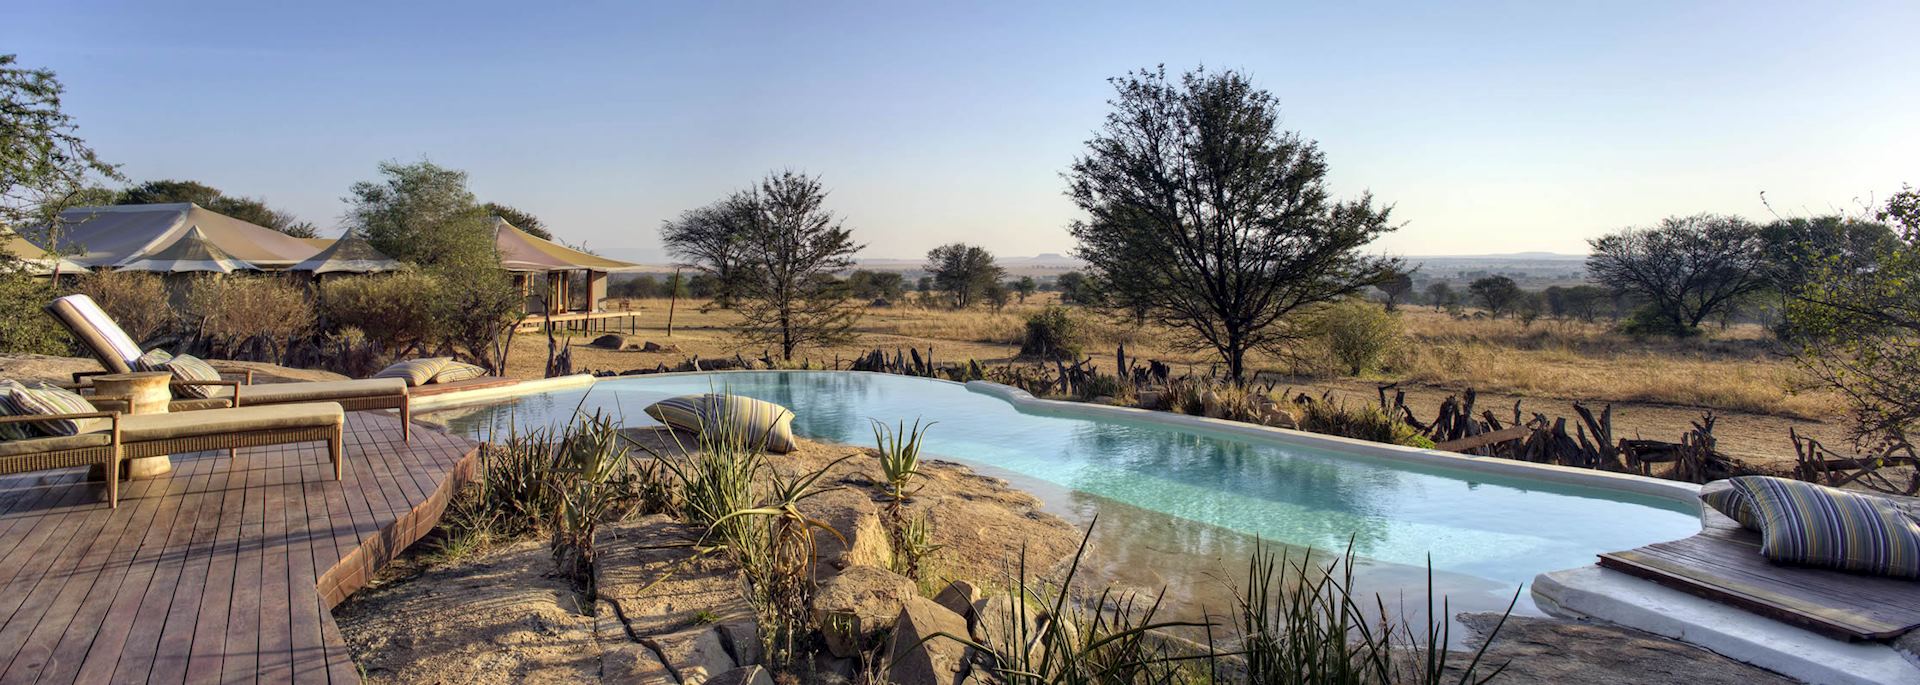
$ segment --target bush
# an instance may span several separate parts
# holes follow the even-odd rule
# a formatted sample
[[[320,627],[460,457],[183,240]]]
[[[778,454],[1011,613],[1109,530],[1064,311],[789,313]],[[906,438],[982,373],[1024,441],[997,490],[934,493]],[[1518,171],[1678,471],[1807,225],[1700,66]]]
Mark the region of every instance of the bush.
[[[234,358],[246,356],[280,362],[294,343],[312,330],[317,317],[304,289],[279,276],[227,276],[198,279],[189,288],[185,310],[192,324],[191,332],[199,336],[213,354]]]
[[[1320,338],[1331,358],[1344,374],[1357,376],[1377,367],[1379,362],[1401,342],[1401,329],[1397,319],[1377,304],[1359,299],[1350,299],[1324,309],[1317,322]]]
[[[524,301],[506,274],[496,269],[474,270],[448,270],[438,272],[439,289],[435,302],[434,319],[440,339],[458,349],[464,349],[470,357],[491,372],[500,374],[505,368],[505,342],[524,312]]]
[[[425,273],[402,272],[381,275],[328,278],[322,281],[319,294],[319,310],[328,330],[337,331],[346,328],[358,329],[368,340],[390,354],[396,354],[431,343],[436,338],[435,301],[440,290],[440,280]]]
[[[70,339],[62,326],[41,311],[57,294],[49,282],[21,271],[0,264],[0,352],[63,355],[69,352]]]
[[[1620,325],[1621,332],[1635,337],[1668,336],[1679,338],[1691,337],[1700,333],[1698,327],[1686,327],[1675,323],[1653,306],[1643,306],[1633,311]]]
[[[1020,355],[1048,359],[1079,359],[1085,342],[1085,328],[1067,308],[1058,306],[1050,306],[1030,316],[1026,323],[1026,333],[1021,345]]]
[[[131,271],[110,271],[83,275],[79,278],[75,292],[89,296],[136,342],[146,343],[164,332],[173,322],[174,313],[163,277],[154,273]]]
[[[1367,404],[1354,409],[1326,398],[1317,401],[1309,400],[1297,403],[1300,408],[1298,426],[1301,430],[1385,443],[1432,449],[1434,443],[1412,427],[1375,405]]]

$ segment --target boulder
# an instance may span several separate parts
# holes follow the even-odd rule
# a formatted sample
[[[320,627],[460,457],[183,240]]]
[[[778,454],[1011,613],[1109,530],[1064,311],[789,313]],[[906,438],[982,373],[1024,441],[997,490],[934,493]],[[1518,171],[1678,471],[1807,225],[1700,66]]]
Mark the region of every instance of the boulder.
[[[888,671],[880,675],[888,682],[904,685],[959,685],[967,676],[969,656],[967,647],[963,642],[939,635],[965,636],[967,628],[966,622],[961,616],[926,598],[913,595],[903,606],[894,623],[887,661]]]
[[[719,624],[716,629],[720,634],[724,645],[733,657],[735,663],[745,665],[762,663],[764,659],[763,645],[758,624],[750,617],[743,620],[737,620]]]
[[[1202,403],[1203,415],[1208,418],[1223,418],[1225,414],[1222,397],[1216,392],[1209,390],[1202,395]]]
[[[1030,660],[1037,663],[1043,655],[1044,648],[1043,633],[1049,625],[1045,606],[1039,606],[1010,594],[996,594],[975,602],[970,617],[970,635],[977,642],[1003,655],[1017,654],[1019,650],[1015,643],[1023,643]]]
[[[644,645],[613,643],[601,653],[599,675],[603,682],[635,683],[650,685],[676,685],[675,677],[650,649]]]
[[[714,675],[734,669],[736,665],[727,651],[718,631],[707,626],[663,635],[643,637],[643,642],[654,650],[672,673],[682,685],[698,685],[705,682]]]
[[[1156,390],[1142,390],[1137,393],[1136,400],[1136,406],[1149,409],[1161,409],[1165,407],[1166,400],[1166,396],[1164,392]]]
[[[872,640],[898,616],[907,600],[916,596],[914,581],[880,568],[856,565],[849,567],[820,585],[813,599],[813,620],[820,628],[829,653],[842,658],[857,656],[871,646]]]
[[[765,669],[758,665],[747,665],[727,671],[717,675],[706,681],[707,685],[773,685],[773,680]],[[617,680],[607,679],[611,682],[623,682]]]
[[[638,351],[642,349],[643,341],[639,338],[631,335],[615,333],[607,333],[591,341],[590,346],[597,348],[620,351]]]
[[[670,353],[677,354],[682,351],[676,345],[664,344],[648,341],[641,347],[640,351],[650,353]]]
[[[820,532],[815,535],[818,561],[824,576],[855,565],[889,568],[892,564],[892,551],[889,536],[881,520],[879,507],[865,491],[847,488],[824,491],[801,502],[800,509],[804,515],[823,520],[844,539]]]
[[[964,617],[969,617],[973,612],[973,606],[981,597],[981,593],[978,587],[968,581],[956,580],[951,582],[938,593],[934,599],[935,602]]]
[[[1107,405],[1112,405],[1116,403],[1114,397],[1109,395],[1102,395],[1091,398],[1090,402],[1094,404]]]
[[[1275,407],[1268,412],[1261,422],[1266,426],[1294,429],[1298,429],[1298,419],[1291,411]]]

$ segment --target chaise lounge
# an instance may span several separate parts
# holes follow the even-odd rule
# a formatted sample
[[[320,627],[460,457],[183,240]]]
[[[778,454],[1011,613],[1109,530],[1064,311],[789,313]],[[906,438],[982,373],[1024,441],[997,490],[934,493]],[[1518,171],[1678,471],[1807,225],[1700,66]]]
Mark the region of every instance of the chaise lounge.
[[[345,411],[398,409],[403,440],[410,442],[411,413],[409,388],[404,380],[386,378],[357,380],[251,384],[251,373],[240,381],[174,381],[176,388],[186,385],[213,385],[208,398],[177,397],[168,407],[173,413],[220,408],[322,402],[336,403]],[[139,345],[128,335],[88,296],[76,294],[57,298],[46,307],[47,312],[63,324],[96,358],[109,373],[127,373],[136,371],[135,362],[143,355]],[[76,383],[91,374],[75,374]]]
[[[80,413],[0,416],[0,424],[70,419],[105,419],[106,425],[72,435],[0,440],[0,475],[82,466],[100,465],[105,472],[110,506],[117,509],[119,465],[125,460],[179,453],[322,441],[327,443],[336,481],[344,475],[344,412],[340,404],[329,402],[242,407],[160,414],[126,415],[104,411]]]

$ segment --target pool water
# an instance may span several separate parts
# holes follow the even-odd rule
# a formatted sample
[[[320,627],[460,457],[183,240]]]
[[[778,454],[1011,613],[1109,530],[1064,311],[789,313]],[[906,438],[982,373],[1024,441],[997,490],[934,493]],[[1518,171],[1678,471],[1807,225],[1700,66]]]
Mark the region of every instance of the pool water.
[[[1503,608],[1515,590],[1541,572],[1591,564],[1595,554],[1685,537],[1698,531],[1697,509],[1687,503],[1614,491],[1412,465],[1211,431],[1143,422],[1023,413],[1004,400],[949,382],[890,375],[843,372],[737,372],[636,377],[602,381],[589,388],[528,397],[474,411],[446,414],[442,419],[451,429],[483,437],[517,427],[563,424],[576,407],[621,416],[627,425],[655,425],[641,408],[661,399],[689,393],[726,392],[774,402],[795,410],[794,431],[805,438],[863,445],[872,443],[871,421],[933,421],[922,452],[1004,477],[1046,500],[1049,510],[1081,523],[1100,514],[1095,537],[1102,555],[1095,565],[1128,580],[1188,585],[1197,578],[1238,578],[1254,539],[1337,553],[1349,545],[1367,561],[1365,585],[1423,597],[1429,560],[1441,589],[1469,596],[1454,598],[1455,607]]]

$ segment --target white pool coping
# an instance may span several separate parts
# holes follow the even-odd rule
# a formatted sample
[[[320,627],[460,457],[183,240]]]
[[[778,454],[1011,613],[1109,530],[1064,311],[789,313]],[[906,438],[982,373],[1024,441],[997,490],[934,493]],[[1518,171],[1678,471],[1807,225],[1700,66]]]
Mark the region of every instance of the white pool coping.
[[[523,381],[505,386],[491,387],[421,397],[412,401],[410,405],[413,412],[425,412],[475,404],[488,403],[529,395],[591,386],[596,380],[594,376],[587,374],[575,374],[564,376]]]

